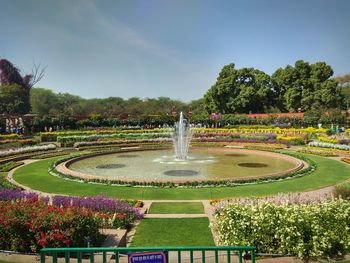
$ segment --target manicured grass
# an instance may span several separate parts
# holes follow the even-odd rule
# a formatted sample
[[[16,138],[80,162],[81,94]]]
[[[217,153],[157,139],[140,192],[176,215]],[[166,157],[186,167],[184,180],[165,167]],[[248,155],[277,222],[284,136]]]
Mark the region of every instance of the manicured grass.
[[[72,181],[53,176],[48,173],[49,164],[58,159],[57,157],[36,162],[22,167],[15,171],[14,178],[16,181],[33,189],[51,193],[64,194],[80,196],[90,196],[102,194],[112,197],[136,199],[167,200],[193,200],[212,199],[248,196],[264,196],[287,192],[302,192],[334,185],[350,178],[350,167],[344,163],[318,156],[313,155],[303,154],[308,158],[314,161],[318,164],[316,171],[306,176],[277,182],[268,183],[233,187],[184,188],[144,188],[136,187],[116,186],[82,183]]]
[[[209,222],[208,218],[149,218],[141,220],[141,222],[137,227],[135,235],[132,240],[131,246],[136,247],[140,246],[144,247],[159,246],[214,246],[214,244],[211,232],[209,228]]]
[[[204,208],[202,203],[198,202],[182,202],[178,203],[172,202],[153,202],[151,205],[149,212],[151,214],[203,214],[204,212]]]

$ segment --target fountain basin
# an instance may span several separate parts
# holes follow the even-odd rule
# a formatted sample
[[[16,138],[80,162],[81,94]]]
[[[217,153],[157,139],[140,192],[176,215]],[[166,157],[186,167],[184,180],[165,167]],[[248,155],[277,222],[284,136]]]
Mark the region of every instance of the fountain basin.
[[[184,160],[177,160],[171,150],[162,150],[140,151],[125,152],[106,154],[95,156],[84,156],[76,158],[60,164],[55,168],[60,172],[65,174],[83,179],[121,180],[127,182],[166,182],[181,183],[191,181],[211,181],[253,179],[284,175],[302,169],[306,164],[302,161],[293,157],[281,154],[254,150],[211,148],[191,149],[188,159]]]

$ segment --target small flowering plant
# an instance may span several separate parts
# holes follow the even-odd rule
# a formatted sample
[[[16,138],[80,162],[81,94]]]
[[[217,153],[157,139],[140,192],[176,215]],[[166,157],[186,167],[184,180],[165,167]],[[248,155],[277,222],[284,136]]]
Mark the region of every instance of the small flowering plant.
[[[102,221],[102,215],[93,213],[90,209],[74,206],[60,208],[60,207],[49,205],[39,200],[31,199],[24,200],[20,199],[14,201],[0,201],[0,249],[22,251],[26,252],[31,251],[37,251],[44,247],[53,247],[86,246],[84,237],[89,236],[93,245],[98,246],[102,237],[99,231]]]

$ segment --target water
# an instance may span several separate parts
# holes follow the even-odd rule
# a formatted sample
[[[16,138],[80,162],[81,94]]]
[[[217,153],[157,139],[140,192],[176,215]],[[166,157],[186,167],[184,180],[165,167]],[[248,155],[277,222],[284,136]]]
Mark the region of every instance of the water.
[[[184,117],[182,112],[180,112],[180,116],[179,121],[175,123],[175,129],[172,135],[174,150],[176,159],[181,160],[186,160],[188,157],[188,152],[190,143],[192,136],[189,125],[187,121]]]

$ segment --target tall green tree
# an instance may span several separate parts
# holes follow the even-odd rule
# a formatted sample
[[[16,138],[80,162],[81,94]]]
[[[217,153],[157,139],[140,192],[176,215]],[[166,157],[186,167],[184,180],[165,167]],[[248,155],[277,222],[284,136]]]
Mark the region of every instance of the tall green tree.
[[[270,76],[259,70],[252,68],[235,69],[235,64],[230,64],[224,66],[219,75],[216,82],[207,92],[204,97],[205,99],[205,105],[208,112],[237,113],[250,113],[248,112],[259,113],[264,112],[272,106],[273,98],[273,91],[271,87],[271,83]]]
[[[338,107],[343,104],[344,97],[335,80],[331,78],[333,71],[331,67],[324,62],[318,62],[314,64],[310,64],[301,60],[297,60],[294,67],[289,65],[283,69],[281,68],[277,69],[272,76],[273,89],[276,95],[276,105],[282,112],[286,110],[294,113],[300,109],[306,111],[315,108],[329,109]]]
[[[1,85],[0,88],[0,112],[13,115],[11,114],[19,114],[26,113],[26,111],[27,107],[26,102],[23,98],[23,90],[21,86],[17,84],[13,84],[11,85]]]

